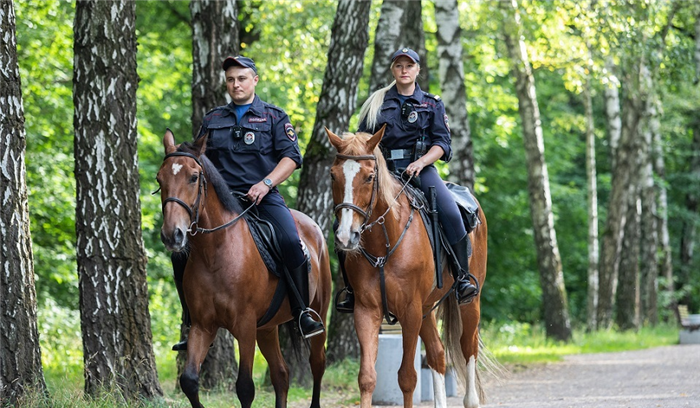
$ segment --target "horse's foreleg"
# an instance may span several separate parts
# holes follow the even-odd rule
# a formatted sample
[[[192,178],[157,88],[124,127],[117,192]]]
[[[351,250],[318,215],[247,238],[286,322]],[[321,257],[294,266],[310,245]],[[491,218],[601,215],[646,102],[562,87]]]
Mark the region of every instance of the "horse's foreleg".
[[[241,331],[241,333],[246,333],[237,338],[239,343],[239,369],[238,378],[236,382],[236,393],[239,399],[242,408],[251,408],[255,394],[255,388],[252,376],[252,371],[255,352],[256,330],[253,320],[253,325]]]
[[[286,408],[289,385],[289,376],[286,364],[281,353],[278,334],[278,327],[273,327],[275,328],[258,332],[258,345],[268,364],[272,384],[275,391],[275,408]]]
[[[420,307],[415,310],[412,307],[406,314],[404,319],[401,322],[402,328],[403,350],[402,361],[398,373],[398,378],[399,386],[403,393],[404,404],[404,408],[413,408],[413,396],[417,382],[417,373],[414,366],[414,361],[416,353],[419,333],[421,325],[421,320]]]
[[[479,335],[478,330],[480,314],[480,299],[476,298],[471,304],[462,306],[460,308],[463,329],[460,341],[463,355],[466,361],[466,393],[463,402],[465,408],[476,408],[480,407],[480,403],[481,385],[478,381],[477,372],[477,362],[479,347]]]
[[[378,347],[378,335],[382,317],[375,310],[363,308],[356,305],[354,316],[356,332],[360,346],[361,359],[360,360],[360,369],[358,377],[358,384],[360,389],[361,399],[361,408],[372,408],[372,397],[376,384],[376,374],[375,365],[377,357]]]
[[[315,336],[310,339],[310,350],[309,361],[313,379],[313,390],[311,408],[320,408],[320,402],[321,384],[323,376],[325,372],[326,362],[325,346],[326,338],[326,334],[325,330],[323,334]]]
[[[217,332],[216,330],[206,331],[197,326],[192,326],[189,333],[186,364],[180,378],[180,384],[181,388],[189,400],[193,408],[199,408],[203,407],[199,399],[198,391],[199,389],[199,373],[201,365]]]
[[[447,400],[446,400],[445,377],[446,370],[445,351],[436,326],[435,316],[432,312],[423,322],[420,331],[420,336],[425,344],[427,363],[431,370],[433,381],[434,400],[436,408],[446,408]]]

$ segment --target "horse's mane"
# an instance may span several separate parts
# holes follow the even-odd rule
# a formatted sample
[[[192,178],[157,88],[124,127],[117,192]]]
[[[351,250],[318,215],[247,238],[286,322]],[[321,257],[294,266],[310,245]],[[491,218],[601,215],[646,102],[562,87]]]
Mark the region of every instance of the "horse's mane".
[[[389,171],[387,167],[386,161],[378,145],[373,152],[376,158],[378,175],[378,199],[392,206],[397,203],[394,198],[398,192],[400,187],[393,176]],[[342,136],[343,141],[341,148],[343,154],[352,155],[365,155],[367,142],[373,135],[362,132],[354,133],[345,132]],[[398,218],[398,212],[394,211],[394,216]]]
[[[225,210],[239,214],[243,211],[242,207],[239,201],[230,191],[227,184],[212,162],[203,154],[199,155],[199,148],[195,147],[192,142],[183,142],[176,151],[189,153],[199,157],[199,159],[204,169],[205,174],[209,183],[214,189],[219,198],[220,201]]]

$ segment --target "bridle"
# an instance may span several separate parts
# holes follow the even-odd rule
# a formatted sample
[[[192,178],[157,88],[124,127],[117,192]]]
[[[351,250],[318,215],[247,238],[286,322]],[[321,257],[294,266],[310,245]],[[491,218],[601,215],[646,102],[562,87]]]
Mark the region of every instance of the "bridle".
[[[374,160],[374,167],[375,175],[370,202],[366,210],[352,203],[342,202],[334,207],[334,214],[338,217],[338,211],[345,208],[349,209],[358,213],[364,218],[364,220],[360,228],[361,232],[365,230],[367,223],[370,219],[375,204],[379,186],[378,181],[378,172],[377,159],[375,155],[348,155],[337,153],[336,157],[341,159],[352,160]]]
[[[211,233],[227,227],[233,224],[238,220],[256,204],[253,202],[239,214],[231,220],[217,227],[209,229],[198,227],[202,195],[206,197],[207,189],[207,182],[205,176],[204,167],[201,163],[198,157],[190,153],[184,152],[175,152],[167,154],[164,158],[164,161],[171,157],[187,157],[194,160],[199,166],[201,170],[199,178],[198,193],[194,203],[191,207],[182,200],[176,197],[168,197],[162,201],[162,211],[164,214],[166,203],[173,202],[183,207],[188,213],[190,217],[190,224],[186,232],[193,236],[199,233]],[[156,193],[161,189],[155,190],[152,194]]]

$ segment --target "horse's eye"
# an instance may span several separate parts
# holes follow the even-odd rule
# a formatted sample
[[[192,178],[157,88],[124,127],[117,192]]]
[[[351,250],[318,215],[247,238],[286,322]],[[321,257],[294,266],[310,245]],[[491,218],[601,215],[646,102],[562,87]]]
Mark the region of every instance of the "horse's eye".
[[[161,185],[161,181],[157,176],[156,178],[156,182],[160,185]]]
[[[370,173],[366,179],[366,183],[370,183],[373,182],[374,178],[374,173]]]
[[[331,181],[335,181],[335,175],[332,173],[330,173],[330,175]]]
[[[192,175],[190,179],[190,183],[196,183],[199,177],[199,175],[200,174],[196,173]]]

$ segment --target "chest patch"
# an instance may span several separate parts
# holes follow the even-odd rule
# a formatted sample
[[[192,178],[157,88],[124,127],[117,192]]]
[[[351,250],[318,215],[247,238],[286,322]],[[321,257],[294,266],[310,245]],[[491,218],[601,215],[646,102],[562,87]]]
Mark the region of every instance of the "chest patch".
[[[255,141],[255,134],[252,132],[247,132],[244,137],[244,142],[246,145],[250,145],[254,143]]]
[[[250,117],[248,120],[249,123],[260,123],[267,122],[267,118],[265,117]]]
[[[407,119],[409,123],[414,123],[418,119],[418,115],[416,111],[412,111],[408,116],[408,119]]]

